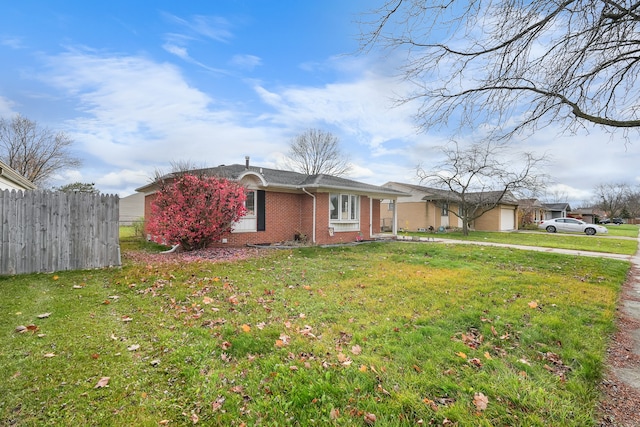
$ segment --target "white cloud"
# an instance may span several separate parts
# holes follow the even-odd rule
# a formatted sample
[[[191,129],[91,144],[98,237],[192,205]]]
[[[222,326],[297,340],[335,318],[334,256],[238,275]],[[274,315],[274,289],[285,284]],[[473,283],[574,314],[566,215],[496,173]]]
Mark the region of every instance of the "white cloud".
[[[0,96],[0,117],[8,118],[16,114],[14,110],[13,111],[14,102],[4,97]]]
[[[252,70],[258,66],[262,65],[262,61],[260,57],[253,55],[246,54],[242,55],[238,54],[233,56],[231,60],[231,64],[239,68],[248,70]]]

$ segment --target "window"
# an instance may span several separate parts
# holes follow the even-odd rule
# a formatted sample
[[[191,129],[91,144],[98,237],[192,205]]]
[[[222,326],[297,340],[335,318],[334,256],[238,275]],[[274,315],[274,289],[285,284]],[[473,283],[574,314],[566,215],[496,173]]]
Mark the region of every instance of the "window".
[[[359,221],[359,210],[360,200],[358,195],[346,194],[330,194],[329,201],[330,199],[330,220],[333,221],[343,222],[350,221]]]
[[[448,216],[449,208],[448,203],[443,203],[442,205],[441,212],[441,216]]]
[[[246,194],[245,206],[246,210],[246,216],[254,216],[256,215],[255,206],[255,191],[247,191]]]
[[[390,200],[392,201],[389,201],[388,206],[388,211],[393,211],[395,206],[393,205],[395,205],[395,201],[394,200]]]

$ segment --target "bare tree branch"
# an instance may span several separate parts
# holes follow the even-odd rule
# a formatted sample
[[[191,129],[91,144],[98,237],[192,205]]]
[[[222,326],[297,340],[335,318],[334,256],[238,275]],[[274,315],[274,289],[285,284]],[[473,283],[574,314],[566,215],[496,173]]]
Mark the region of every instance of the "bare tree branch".
[[[338,138],[330,133],[315,129],[310,129],[294,138],[291,142],[288,155],[288,166],[295,170],[308,175],[324,174],[338,176],[342,176],[349,172],[350,168],[348,157],[341,152]]]
[[[415,92],[397,100],[401,102],[418,101],[421,105],[417,114],[419,125],[428,128],[456,122],[461,126],[483,122],[495,125],[496,136],[506,137],[526,129],[531,131],[551,123],[560,123],[567,130],[590,122],[609,130],[622,129],[626,136],[629,129],[640,129],[640,86],[637,81],[640,73],[640,3],[636,0],[471,0],[467,2],[456,2],[449,0],[388,0],[384,6],[372,12],[378,19],[364,24],[368,30],[362,36],[361,47],[368,51],[375,45],[406,53],[406,59],[399,69],[405,79],[415,84]]]
[[[508,200],[513,194],[522,191],[537,193],[545,187],[546,175],[539,171],[548,159],[545,155],[537,156],[531,153],[520,153],[520,163],[505,157],[506,144],[486,141],[476,142],[465,148],[454,140],[449,146],[441,147],[446,159],[428,171],[418,166],[417,175],[421,182],[429,184],[442,191],[437,191],[433,201],[437,204],[457,204],[461,210],[451,212],[463,221],[463,234],[468,235],[468,227],[474,220],[503,203],[515,200]]]
[[[69,148],[75,143],[63,132],[54,132],[50,129],[41,127],[35,122],[19,115],[15,115],[11,120],[0,118],[0,158],[12,168],[35,184],[42,184],[59,171],[78,166],[82,163],[70,153]]]

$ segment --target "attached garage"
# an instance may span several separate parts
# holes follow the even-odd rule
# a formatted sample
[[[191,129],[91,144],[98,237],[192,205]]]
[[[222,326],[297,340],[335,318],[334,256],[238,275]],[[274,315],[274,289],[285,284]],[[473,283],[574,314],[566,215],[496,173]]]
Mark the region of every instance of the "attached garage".
[[[508,231],[516,229],[516,212],[515,208],[510,206],[511,207],[501,207],[500,210],[500,228],[499,226],[500,231]]]

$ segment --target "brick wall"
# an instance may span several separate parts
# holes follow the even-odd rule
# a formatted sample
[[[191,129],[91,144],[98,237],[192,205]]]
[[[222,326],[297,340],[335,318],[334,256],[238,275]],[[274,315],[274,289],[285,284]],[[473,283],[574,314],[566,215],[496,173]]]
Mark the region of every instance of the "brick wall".
[[[313,198],[307,194],[300,194],[273,192],[266,191],[265,196],[265,212],[266,222],[265,231],[234,233],[229,233],[226,237],[227,243],[219,245],[232,246],[243,246],[247,244],[275,243],[280,242],[293,241],[297,231],[306,235],[310,244],[312,240],[313,208]],[[369,198],[365,196],[360,197],[361,204],[360,213],[360,232],[336,232],[331,237],[329,233],[329,193],[316,193],[316,244],[327,244],[353,242],[359,238],[366,239],[371,239],[369,232],[370,217],[369,212]],[[372,228],[374,234],[380,232],[380,200],[374,198],[373,203]],[[155,198],[155,194],[145,196],[145,219],[151,213],[151,203]]]

